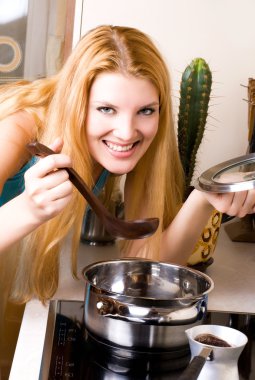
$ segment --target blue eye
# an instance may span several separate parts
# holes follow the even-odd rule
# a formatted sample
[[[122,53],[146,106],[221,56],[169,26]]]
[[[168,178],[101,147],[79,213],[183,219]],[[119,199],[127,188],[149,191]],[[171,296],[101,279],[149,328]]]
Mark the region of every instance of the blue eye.
[[[142,109],[138,112],[145,115],[150,115],[154,113],[155,111],[155,109],[153,108],[148,107],[147,109],[147,107]]]
[[[103,106],[99,107],[98,106],[97,110],[103,113],[108,114],[112,114],[114,111],[111,107]]]

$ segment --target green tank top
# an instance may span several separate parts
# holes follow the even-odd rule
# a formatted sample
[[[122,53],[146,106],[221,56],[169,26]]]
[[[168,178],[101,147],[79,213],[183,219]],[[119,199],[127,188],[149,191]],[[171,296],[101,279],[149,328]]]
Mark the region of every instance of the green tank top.
[[[2,194],[0,196],[0,207],[12,199],[20,194],[24,191],[24,175],[27,170],[32,166],[33,166],[38,159],[38,158],[34,157],[23,167],[22,167],[20,171],[11,178],[7,180],[3,188]],[[93,190],[94,194],[98,196],[104,185],[108,177],[109,173],[107,170],[103,170]]]
[[[26,164],[26,165],[21,168],[21,170],[12,177],[7,180],[3,188],[3,190],[0,196],[0,207],[12,199],[20,194],[24,191],[24,175],[27,170],[32,166],[34,165],[38,158],[34,157]]]

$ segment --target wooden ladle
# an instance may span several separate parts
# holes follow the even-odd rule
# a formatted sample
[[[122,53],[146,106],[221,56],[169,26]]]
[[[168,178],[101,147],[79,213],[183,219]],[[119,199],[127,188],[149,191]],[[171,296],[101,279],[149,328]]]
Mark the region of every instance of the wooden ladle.
[[[157,230],[159,223],[159,218],[150,218],[146,219],[125,221],[117,218],[111,214],[89,188],[76,171],[72,168],[65,168],[69,175],[70,180],[83,196],[100,219],[104,225],[106,230],[114,237],[133,240],[134,239],[139,239],[147,237],[153,234]],[[36,141],[31,143],[27,144],[27,148],[32,155],[43,157],[53,154],[55,154],[55,152],[46,146]]]

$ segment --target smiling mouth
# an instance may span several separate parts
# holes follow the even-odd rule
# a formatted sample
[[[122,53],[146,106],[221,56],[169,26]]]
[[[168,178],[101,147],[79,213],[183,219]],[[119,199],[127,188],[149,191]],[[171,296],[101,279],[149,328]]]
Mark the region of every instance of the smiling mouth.
[[[131,150],[138,142],[133,143],[131,144],[125,145],[121,145],[115,144],[111,142],[107,141],[104,140],[104,142],[107,146],[110,149],[117,152],[127,152]]]

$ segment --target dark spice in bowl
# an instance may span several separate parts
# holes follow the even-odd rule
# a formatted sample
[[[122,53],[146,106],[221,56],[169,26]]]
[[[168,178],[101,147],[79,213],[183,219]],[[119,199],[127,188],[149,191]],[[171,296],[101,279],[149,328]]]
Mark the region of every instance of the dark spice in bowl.
[[[209,345],[219,347],[231,347],[231,345],[229,343],[222,339],[212,334],[199,334],[201,335],[197,335],[194,340],[200,342],[200,343]]]

